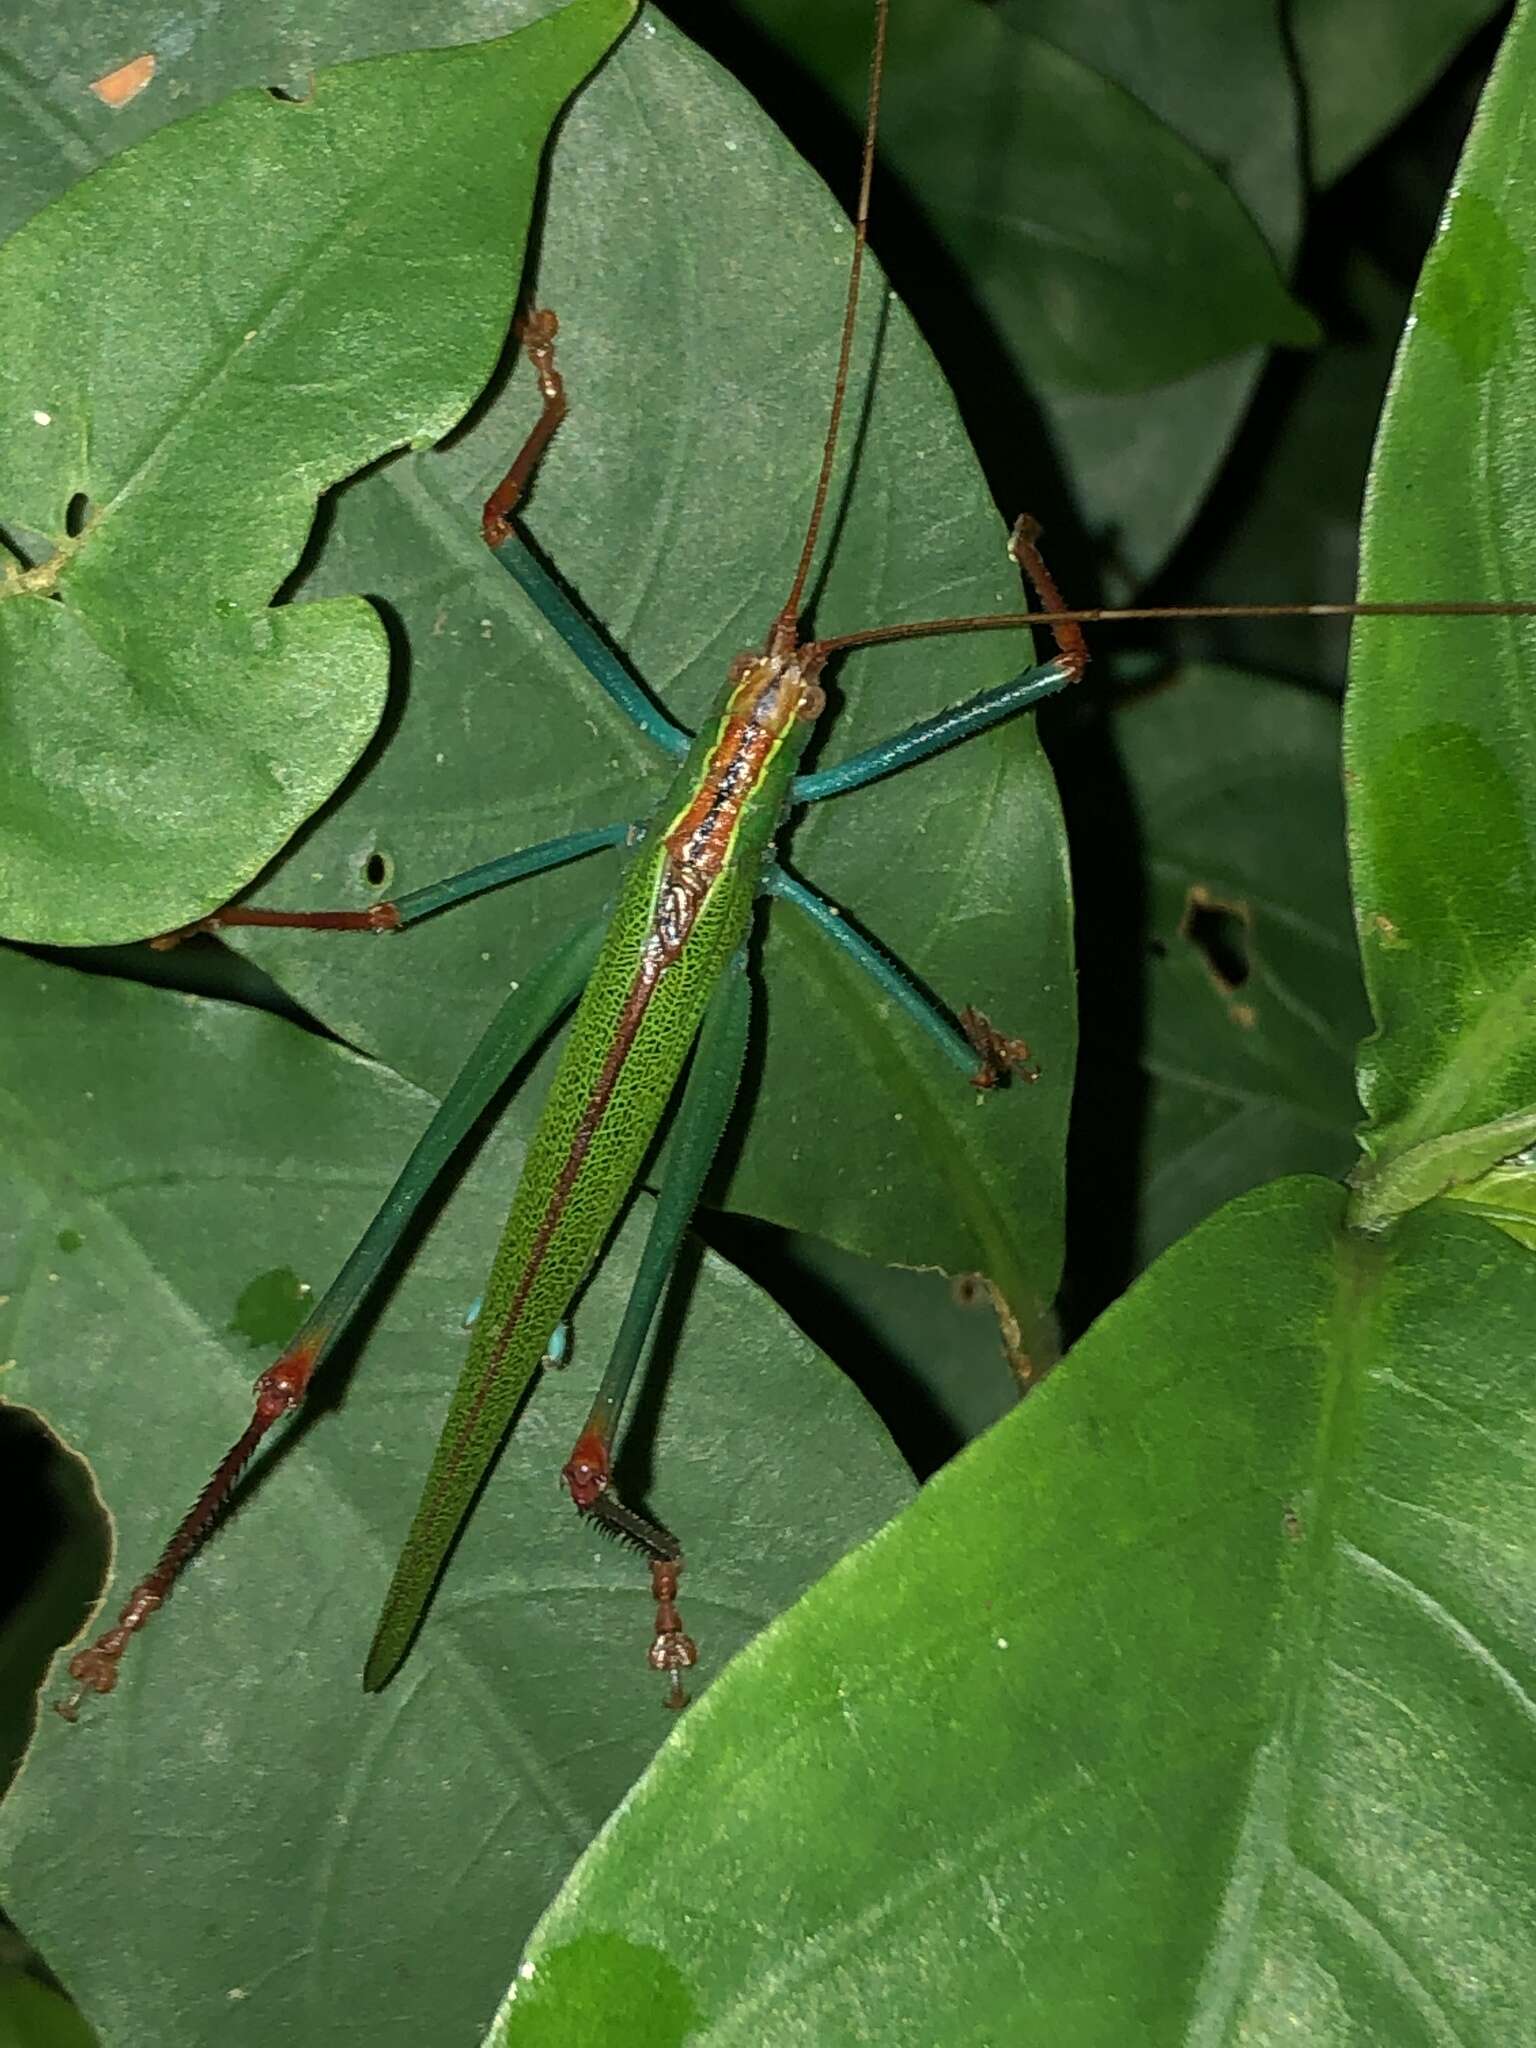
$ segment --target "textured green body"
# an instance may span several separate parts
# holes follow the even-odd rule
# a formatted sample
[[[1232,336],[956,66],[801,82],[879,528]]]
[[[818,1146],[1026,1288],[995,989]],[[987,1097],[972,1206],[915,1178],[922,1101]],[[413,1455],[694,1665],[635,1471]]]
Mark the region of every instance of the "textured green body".
[[[810,725],[798,717],[771,740],[736,805],[717,870],[702,878],[692,922],[679,949],[637,994],[664,927],[667,891],[678,870],[666,836],[697,804],[707,778],[732,743],[731,707],[741,693],[738,687],[693,744],[623,879],[601,950],[577,1010],[532,1142],[491,1271],[465,1363],[415,1518],[389,1590],[364,1674],[369,1689],[383,1685],[403,1656],[454,1536],[546,1349],[625,1203],[688,1054],[714,988],[747,934],[763,868]]]

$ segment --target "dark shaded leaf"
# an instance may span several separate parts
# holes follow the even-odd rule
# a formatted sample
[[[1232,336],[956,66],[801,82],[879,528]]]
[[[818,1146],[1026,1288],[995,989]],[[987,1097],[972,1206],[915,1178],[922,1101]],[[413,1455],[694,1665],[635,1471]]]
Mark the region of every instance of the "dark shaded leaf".
[[[1151,1091],[1138,1171],[1141,1193],[1136,1265],[1146,1263],[1227,1200],[1287,1171],[1344,1174],[1356,1158],[1353,1048],[1369,1023],[1352,928],[1345,857],[1337,707],[1327,699],[1270,678],[1213,668],[1192,670],[1117,714],[1116,732],[1143,848],[1148,896],[1147,1025],[1142,1058]]]
[[[1502,0],[1295,0],[1291,18],[1296,54],[1306,92],[1312,178],[1320,188],[1329,185],[1378,142],[1409,111],[1468,38],[1501,9]]]
[[[1001,0],[1000,17],[1017,31],[1036,33],[1117,82],[1220,173],[1247,211],[1282,269],[1288,268],[1300,238],[1303,199],[1298,108],[1277,0],[1176,0],[1176,4],[1126,9],[1114,0]],[[1080,515],[1121,575],[1133,583],[1152,575],[1176,546],[1220,469],[1253,393],[1264,359],[1253,351],[1135,395],[1078,394],[1046,384],[1039,395],[1067,464]]]

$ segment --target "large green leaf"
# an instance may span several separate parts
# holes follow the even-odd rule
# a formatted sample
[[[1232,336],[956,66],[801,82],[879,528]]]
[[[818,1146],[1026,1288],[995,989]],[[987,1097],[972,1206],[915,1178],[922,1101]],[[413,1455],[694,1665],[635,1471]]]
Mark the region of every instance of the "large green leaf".
[[[898,85],[883,103],[882,149],[961,266],[982,308],[1009,338],[1035,380],[1068,389],[1137,392],[1262,342],[1303,343],[1316,337],[1310,320],[1288,297],[1264,238],[1215,169],[1133,95],[1050,40],[1002,25],[979,0],[918,0],[896,11],[890,54]],[[752,0],[751,12],[786,40],[832,94],[862,107],[871,9],[803,0]],[[902,74],[921,89],[900,91]]]
[[[1379,623],[1357,635],[1345,727],[1357,920],[1377,1032],[1361,1056],[1361,1092],[1370,1117],[1361,1215],[1380,1219],[1519,1150],[1536,1131],[1536,924],[1536,623],[1445,619],[1408,632]],[[1383,420],[1366,511],[1362,595],[1372,598],[1532,599],[1536,509],[1529,483],[1536,455],[1536,151],[1528,115],[1536,85],[1536,15],[1527,7],[1517,15],[1478,115],[1440,235],[1425,268]]]
[[[644,1655],[652,1623],[642,1564],[581,1528],[555,1479],[622,1311],[643,1215],[629,1225],[574,1317],[574,1365],[538,1388],[450,1565],[419,1642],[396,1684],[372,1701],[359,1690],[363,1652],[440,1418],[530,1119],[521,1094],[508,1123],[438,1217],[350,1372],[344,1360],[317,1388],[319,1405],[256,1470],[240,1508],[128,1656],[118,1690],[69,1730],[49,1713],[0,1819],[7,1909],[39,1944],[112,2048],[152,2046],[474,2040],[504,1980],[506,1956],[670,1726]],[[266,1015],[86,977],[1,954],[4,1172],[0,1337],[8,1398],[36,1408],[91,1465],[128,1574],[142,1570],[248,1410],[251,1379],[356,1236],[432,1106],[419,1089]],[[910,1496],[910,1480],[884,1432],[838,1373],[737,1273],[707,1257],[669,1315],[675,1362],[642,1403],[623,1450],[632,1486],[685,1536],[684,1614],[701,1647],[700,1690],[746,1638]]]
[[[259,8],[216,7],[196,17],[169,15],[152,0],[99,0],[87,13],[39,8],[12,11],[6,30],[6,123],[1,138],[7,175],[0,187],[0,230],[8,234],[89,170],[168,123],[221,100],[239,87],[271,87],[300,102],[308,95],[315,71],[344,61],[490,39],[558,10],[567,0],[453,0],[451,7],[408,6],[405,0],[329,0],[322,10],[303,0],[273,0]],[[139,52],[153,57],[154,73],[135,96],[113,104],[99,96],[95,85]]]
[[[659,693],[690,723],[704,717],[737,650],[759,643],[788,589],[820,453],[850,241],[844,218],[740,90],[664,23],[646,20],[571,112],[553,161],[537,291],[558,313],[572,409],[538,478],[529,521],[550,559]],[[1028,1326],[1054,1293],[1060,1257],[1060,1159],[1075,1051],[1065,850],[1054,788],[1026,721],[810,814],[792,835],[793,860],[954,1007],[973,1002],[1033,1045],[1043,1078],[983,1101],[796,912],[776,905],[765,921],[766,1029],[757,1052],[759,1115],[726,1191],[732,1204],[883,1260],[988,1272]],[[448,450],[401,459],[343,492],[307,594],[359,588],[386,593],[409,651],[409,684],[386,750],[258,891],[266,902],[367,903],[375,854],[397,892],[515,845],[651,809],[666,766],[612,707],[477,540],[478,506],[533,417],[529,379],[519,370],[504,395]],[[857,467],[814,616],[821,631],[1019,603],[999,524],[929,354],[872,281],[857,350]],[[613,889],[612,856],[483,900],[385,943],[278,933],[240,942],[331,1028],[425,1085],[442,1088],[518,969]],[[1019,669],[1029,648],[1002,635],[871,650],[838,669],[828,761]]]
[[[433,441],[457,421],[491,370],[505,337],[543,142],[555,113],[629,15],[629,0],[582,1],[500,42],[368,62],[318,76],[300,103],[251,92],[156,135],[71,191],[11,238],[0,258],[0,506],[17,556],[0,585],[0,658],[5,674],[0,917],[10,935],[73,944],[134,937],[188,920],[247,882],[356,761],[383,710],[388,648],[381,621],[363,601],[268,608],[300,554],[319,492],[391,447]]]
[[[1296,1179],[1241,1199],[1166,1255],[1019,1410],[937,1476],[915,1504],[754,1645],[658,1759],[541,1924],[492,2039],[518,2045],[621,2038],[635,2048],[770,2041],[983,2044],[1033,2039],[1079,2048],[1206,2043],[1502,2047],[1525,2031],[1536,1993],[1527,1915],[1536,1873],[1530,1613],[1536,1590],[1528,1333],[1536,1313],[1536,1265],[1481,1221],[1428,1211],[1383,1244],[1346,1232],[1339,1189]]]

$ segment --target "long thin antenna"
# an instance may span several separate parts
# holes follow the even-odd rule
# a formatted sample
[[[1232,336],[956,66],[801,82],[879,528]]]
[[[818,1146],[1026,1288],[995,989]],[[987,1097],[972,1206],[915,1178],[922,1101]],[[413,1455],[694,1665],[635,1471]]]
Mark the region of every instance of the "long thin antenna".
[[[1317,619],[1391,617],[1536,617],[1536,601],[1494,602],[1406,602],[1308,603],[1064,609],[938,619],[859,631],[814,642],[808,651],[822,658],[853,648],[925,637],[1035,626],[1062,626],[1143,621],[1246,619]]]
[[[867,244],[869,211],[884,66],[889,0],[877,0],[859,194],[855,215],[855,233],[832,405],[811,514],[790,593],[770,632],[766,650],[771,653],[788,653],[796,646],[799,614],[828,497],[848,379],[864,257]]]

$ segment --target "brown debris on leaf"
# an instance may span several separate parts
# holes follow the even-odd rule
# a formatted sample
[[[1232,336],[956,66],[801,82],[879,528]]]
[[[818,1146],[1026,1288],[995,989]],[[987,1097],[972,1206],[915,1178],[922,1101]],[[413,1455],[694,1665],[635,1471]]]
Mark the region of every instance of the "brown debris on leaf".
[[[154,52],[145,52],[90,83],[89,89],[105,106],[114,111],[121,109],[139,95],[153,80],[158,65]]]

